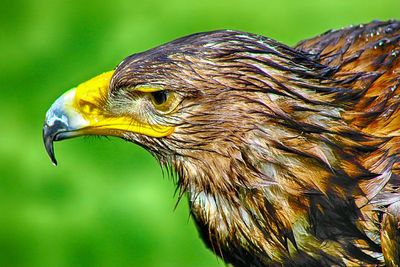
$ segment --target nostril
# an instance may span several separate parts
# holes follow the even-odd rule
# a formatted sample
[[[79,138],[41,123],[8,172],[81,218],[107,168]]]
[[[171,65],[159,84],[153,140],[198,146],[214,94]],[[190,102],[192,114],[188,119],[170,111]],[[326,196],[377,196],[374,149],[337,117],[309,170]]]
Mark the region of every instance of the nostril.
[[[78,107],[81,112],[85,114],[99,114],[100,112],[99,108],[96,106],[97,105],[86,100],[80,100],[78,104],[79,107]]]

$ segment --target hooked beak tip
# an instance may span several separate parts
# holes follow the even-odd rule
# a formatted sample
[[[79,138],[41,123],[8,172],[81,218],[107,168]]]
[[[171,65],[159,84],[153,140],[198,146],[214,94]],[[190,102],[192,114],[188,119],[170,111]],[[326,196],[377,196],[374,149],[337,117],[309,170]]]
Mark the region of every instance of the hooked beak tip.
[[[58,165],[57,164],[57,161],[55,157],[54,148],[53,144],[54,140],[55,134],[47,124],[45,124],[43,128],[43,139],[45,147],[46,150],[54,166]]]

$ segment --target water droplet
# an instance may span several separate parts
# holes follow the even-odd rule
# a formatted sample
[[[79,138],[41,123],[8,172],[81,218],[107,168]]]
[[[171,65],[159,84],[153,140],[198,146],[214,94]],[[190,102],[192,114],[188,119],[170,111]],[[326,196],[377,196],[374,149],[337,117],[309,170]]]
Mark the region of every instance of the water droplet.
[[[389,27],[385,29],[385,33],[392,33],[393,32],[393,28]]]

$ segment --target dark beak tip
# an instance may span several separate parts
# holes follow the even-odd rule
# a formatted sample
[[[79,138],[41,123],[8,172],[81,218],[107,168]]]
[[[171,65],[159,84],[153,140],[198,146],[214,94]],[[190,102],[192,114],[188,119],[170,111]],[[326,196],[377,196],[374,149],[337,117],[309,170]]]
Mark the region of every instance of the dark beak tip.
[[[53,165],[53,166],[57,166],[58,164],[58,163],[55,157],[54,152],[52,153],[54,154],[49,154],[51,161]]]
[[[54,149],[53,144],[54,138],[55,136],[49,128],[50,128],[49,126],[45,124],[43,128],[43,139],[45,147],[45,148],[54,166],[57,166],[57,161],[55,157]]]

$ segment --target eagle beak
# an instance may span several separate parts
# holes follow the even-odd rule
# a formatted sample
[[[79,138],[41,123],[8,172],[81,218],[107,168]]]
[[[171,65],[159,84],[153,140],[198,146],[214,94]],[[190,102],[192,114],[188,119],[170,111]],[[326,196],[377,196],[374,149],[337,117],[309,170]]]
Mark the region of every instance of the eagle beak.
[[[45,121],[43,128],[43,139],[46,150],[53,164],[57,166],[57,162],[54,153],[53,142],[85,134],[81,131],[89,125],[88,119],[87,121],[80,112],[78,112],[74,106],[74,101],[76,94],[76,88],[73,88],[65,93],[55,101],[49,110],[47,111]]]
[[[53,164],[57,166],[57,162],[54,153],[53,142],[56,141],[68,138],[68,135],[72,135],[75,131],[74,132],[75,127],[71,126],[77,124],[77,116],[72,116],[65,112],[64,103],[68,101],[75,93],[75,89],[72,89],[63,95],[54,103],[46,114],[45,122],[43,128],[43,139],[46,150]],[[73,112],[73,109],[68,110]],[[74,118],[73,120],[70,118]],[[84,122],[82,119],[82,123]]]
[[[151,125],[138,121],[138,119],[132,116],[120,114],[119,115],[111,114],[107,110],[107,99],[109,96],[109,87],[114,71],[109,71],[93,78],[68,91],[56,100],[47,112],[43,129],[43,138],[45,147],[54,165],[57,165],[52,142],[84,135],[102,135],[123,137],[125,133],[129,132],[147,135],[153,137],[163,137],[172,133],[174,128],[170,126],[158,125]]]

